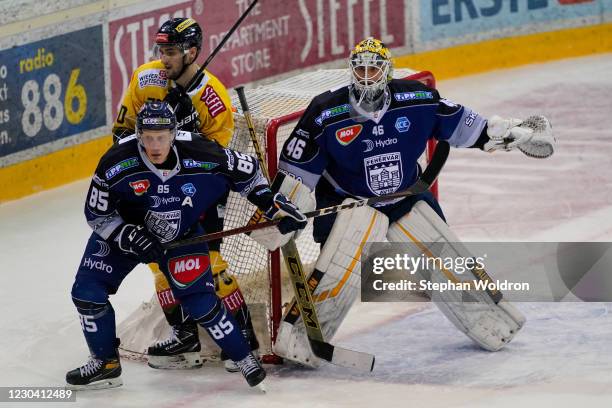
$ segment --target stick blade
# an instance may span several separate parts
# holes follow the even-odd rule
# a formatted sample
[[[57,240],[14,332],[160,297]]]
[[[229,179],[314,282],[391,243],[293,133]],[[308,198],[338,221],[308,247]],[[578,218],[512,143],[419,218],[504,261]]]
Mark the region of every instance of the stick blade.
[[[335,365],[370,372],[372,371],[375,363],[375,356],[367,353],[347,349],[329,344],[328,343],[312,339],[311,338],[310,343],[313,353],[318,357]]]

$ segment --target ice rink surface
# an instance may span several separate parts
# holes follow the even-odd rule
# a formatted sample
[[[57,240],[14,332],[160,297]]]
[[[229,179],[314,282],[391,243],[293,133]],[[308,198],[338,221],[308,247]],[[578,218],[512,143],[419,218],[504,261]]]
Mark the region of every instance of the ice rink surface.
[[[486,407],[612,407],[612,326],[611,303],[523,303],[518,306],[528,317],[527,325],[509,346],[496,354],[482,351],[456,330],[431,304],[356,304],[333,343],[377,354],[375,372],[364,374],[325,364],[316,371],[287,365],[268,367],[267,395],[248,388],[240,374],[228,374],[220,366],[187,371],[158,371],[136,362],[123,361],[122,388],[78,393],[77,403],[49,404],[44,406],[171,407],[325,407],[329,406]],[[450,225],[462,239],[496,241],[612,241],[612,53],[487,73],[437,84],[443,97],[470,107],[484,115],[523,117],[540,112],[550,119],[559,144],[554,156],[547,160],[529,159],[518,152],[487,154],[475,149],[453,150],[441,179],[441,200]],[[3,283],[0,287],[0,386],[63,386],[66,371],[84,363],[88,354],[69,291],[90,230],[81,211],[89,180],[85,180],[0,206],[0,262]],[[119,323],[153,293],[151,274],[142,266],[128,277],[112,300]],[[41,406],[23,403],[17,406]]]

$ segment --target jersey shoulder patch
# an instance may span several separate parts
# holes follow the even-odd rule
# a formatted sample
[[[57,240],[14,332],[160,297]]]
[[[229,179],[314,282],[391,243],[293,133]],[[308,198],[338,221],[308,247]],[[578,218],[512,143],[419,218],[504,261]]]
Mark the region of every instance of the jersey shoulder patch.
[[[342,87],[331,91],[325,92],[315,97],[310,106],[312,110],[308,113],[316,115],[314,121],[318,126],[323,126],[324,122],[342,115],[350,114],[350,104],[348,101],[348,87]]]
[[[389,84],[389,88],[392,98],[392,103],[401,104],[412,104],[435,103],[439,100],[439,95],[436,89],[430,88],[418,81],[412,80],[394,79]]]
[[[144,64],[137,68],[134,74],[134,79],[137,80],[137,84],[138,88],[143,89],[150,86],[161,88],[167,88],[169,84],[169,80],[167,76],[166,71],[162,63],[159,61],[154,61]]]
[[[229,109],[231,110],[231,104],[227,90],[221,82],[213,75],[209,72],[205,70],[205,75],[200,83],[190,94],[195,106],[197,100],[203,102],[207,109],[210,116],[213,118]]]
[[[137,169],[142,163],[137,145],[136,137],[130,138],[124,142],[115,144],[101,157],[98,167],[97,173],[110,183],[114,181],[119,174],[133,171]]]
[[[203,138],[187,132],[182,133],[189,133],[191,139],[177,139],[175,143],[181,159],[181,166],[186,169],[194,169],[210,171],[214,169],[220,170],[228,161],[226,156],[225,149],[215,141]]]

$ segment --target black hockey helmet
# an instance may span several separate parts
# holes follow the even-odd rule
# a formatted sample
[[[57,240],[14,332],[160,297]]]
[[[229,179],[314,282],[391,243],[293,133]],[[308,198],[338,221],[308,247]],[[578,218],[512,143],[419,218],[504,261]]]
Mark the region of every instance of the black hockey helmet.
[[[172,108],[166,101],[152,101],[145,103],[137,115],[136,128],[136,133],[139,140],[143,130],[148,129],[153,130],[170,129],[172,133],[172,141],[176,137],[177,127],[177,122],[174,110]]]
[[[192,47],[196,47],[198,51],[196,59],[202,45],[202,30],[198,23],[193,18],[174,18],[163,23],[156,34],[155,43],[157,47],[165,45],[175,45],[180,47],[184,51],[185,51]]]

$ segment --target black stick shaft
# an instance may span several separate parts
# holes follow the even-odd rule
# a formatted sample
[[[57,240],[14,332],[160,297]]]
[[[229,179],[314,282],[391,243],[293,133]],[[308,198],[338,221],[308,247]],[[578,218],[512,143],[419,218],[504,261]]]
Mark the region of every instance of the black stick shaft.
[[[257,4],[258,0],[253,0],[252,2],[230,29],[222,39],[217,46],[208,57],[195,74],[186,85],[184,89],[189,90],[194,84],[197,78],[201,75],[204,70],[210,63],[234,32],[237,28],[248,15],[254,7]]]

